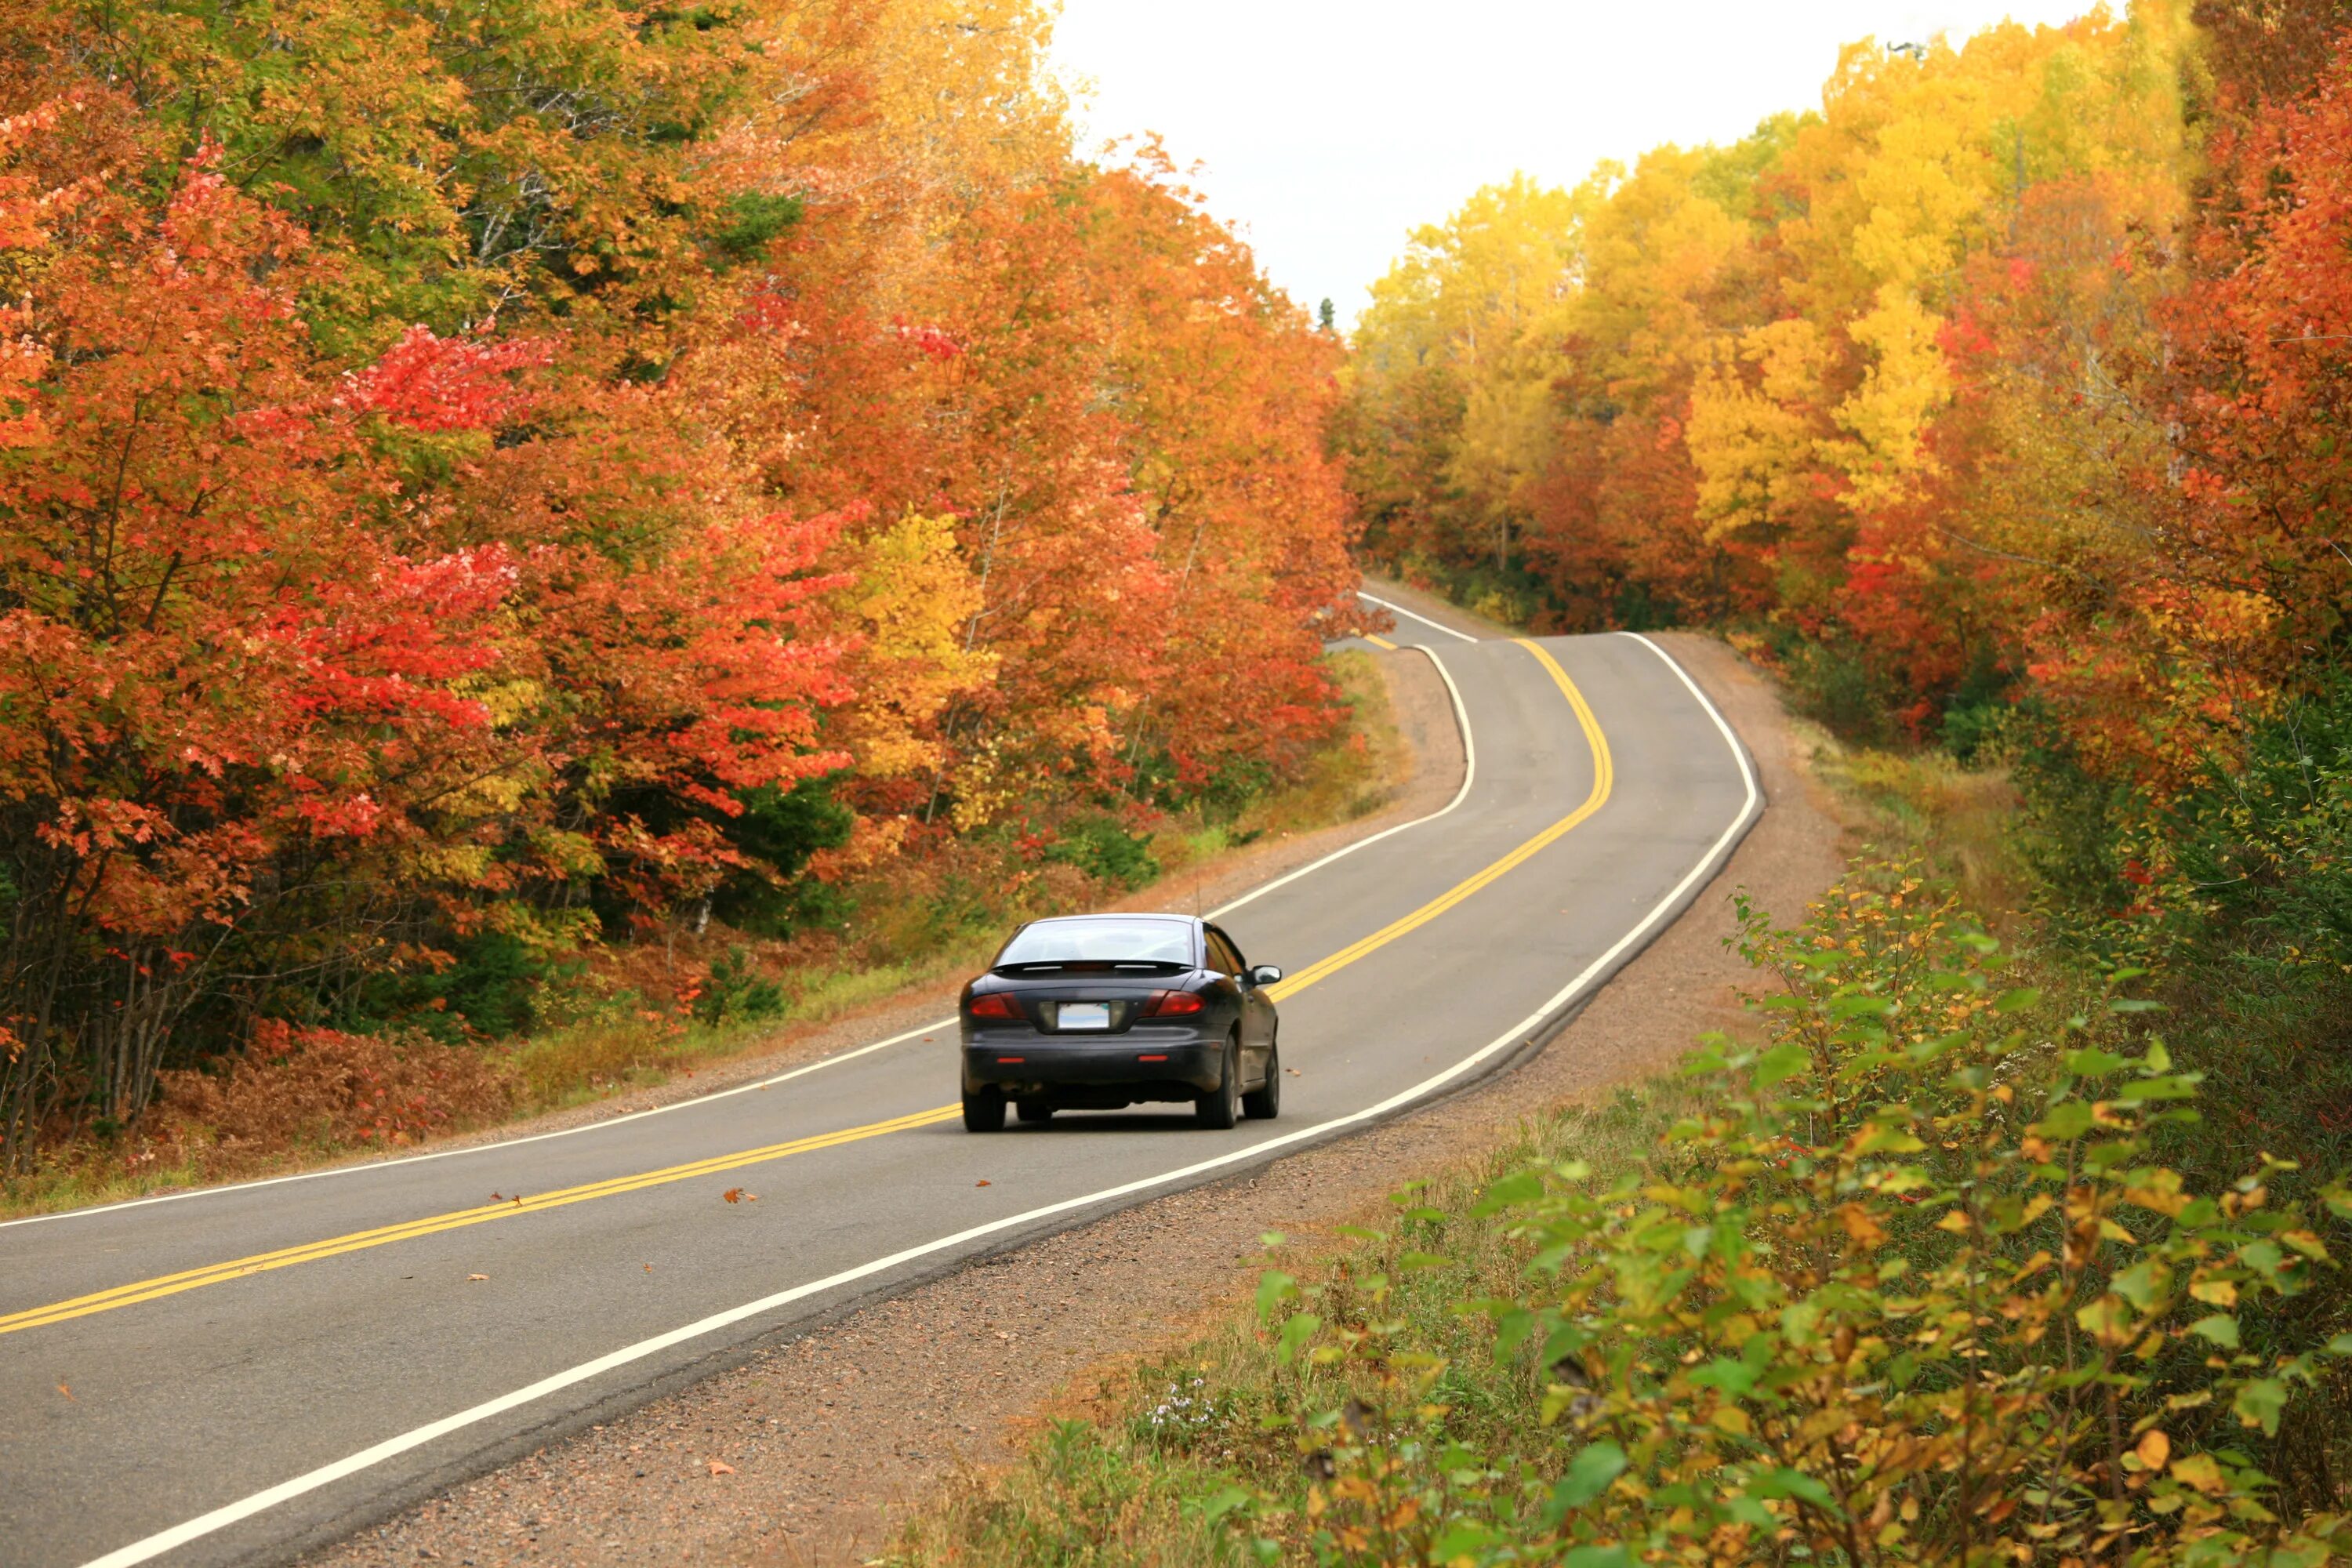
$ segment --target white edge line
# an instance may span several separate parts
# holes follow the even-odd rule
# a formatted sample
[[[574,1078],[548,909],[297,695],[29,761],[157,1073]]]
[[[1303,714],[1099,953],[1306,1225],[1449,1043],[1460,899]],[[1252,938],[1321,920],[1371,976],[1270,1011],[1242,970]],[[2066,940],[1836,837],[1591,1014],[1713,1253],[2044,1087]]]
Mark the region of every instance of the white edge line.
[[[1485,1046],[1425,1080],[1372,1106],[1171,1171],[1139,1179],[962,1230],[751,1301],[632,1344],[398,1436],[94,1559],[81,1568],[129,1568],[466,1427],[751,1318],[954,1247],[1063,1214],[1193,1177],[1374,1120],[1441,1089],[1500,1053],[1533,1037],[1663,919],[1675,911],[1683,896],[1719,869],[1717,860],[1748,824],[1761,798],[1746,751],[1717,710],[1672,657],[1646,637],[1626,633],[1652,649],[1694,694],[1731,747],[1747,791],[1741,809],[1706,852],[1639,923],[1527,1017]]]
[[[758,1090],[930,1034],[957,1026],[957,1017],[951,1016],[750,1083],[578,1126],[469,1146],[129,1200],[0,1222],[2,1228],[109,1214],[136,1207],[386,1169],[418,1163],[517,1148],[545,1140],[603,1131],[650,1116],[705,1105],[742,1093]],[[1271,891],[1384,838],[1441,818],[1458,807],[1470,793],[1475,772],[1475,742],[1460,689],[1433,648],[1415,644],[1432,661],[1447,688],[1465,752],[1465,776],[1454,798],[1441,810],[1359,840],[1212,910],[1206,918],[1216,919]]]
[[[1396,604],[1359,589],[1358,595],[1392,612],[1422,623],[1462,640],[1475,642],[1485,640],[1444,625]]]
[[[1285,876],[1264,884],[1210,911],[1204,918],[1213,920],[1357,851],[1392,836],[1442,818],[1459,806],[1470,793],[1475,775],[1476,759],[1472,730],[1459,688],[1434,649],[1423,644],[1410,645],[1424,654],[1435,668],[1449,693],[1465,754],[1465,771],[1461,784],[1452,800],[1442,809],[1347,845]]]

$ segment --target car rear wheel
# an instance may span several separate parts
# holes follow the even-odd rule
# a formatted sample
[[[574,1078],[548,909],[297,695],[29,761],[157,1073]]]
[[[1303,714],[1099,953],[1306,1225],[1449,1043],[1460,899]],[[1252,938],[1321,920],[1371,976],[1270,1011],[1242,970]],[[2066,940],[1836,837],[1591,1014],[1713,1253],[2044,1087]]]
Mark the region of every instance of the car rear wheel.
[[[1224,1130],[1235,1127],[1241,1119],[1243,1097],[1240,1083],[1240,1056],[1237,1038],[1229,1037],[1224,1049],[1220,1087],[1202,1095],[1196,1101],[1196,1118],[1199,1124],[1209,1129]]]
[[[1007,1102],[1001,1092],[991,1089],[964,1092],[961,1104],[963,1123],[968,1131],[978,1132],[998,1132],[1004,1127]]]
[[[1055,1107],[1044,1099],[1031,1098],[1015,1101],[1015,1110],[1019,1121],[1027,1124],[1043,1124],[1050,1121],[1055,1112]]]
[[[1274,1120],[1279,1112],[1281,1068],[1277,1039],[1270,1043],[1266,1062],[1265,1080],[1260,1088],[1244,1093],[1242,1101],[1243,1110],[1249,1118],[1255,1120]]]

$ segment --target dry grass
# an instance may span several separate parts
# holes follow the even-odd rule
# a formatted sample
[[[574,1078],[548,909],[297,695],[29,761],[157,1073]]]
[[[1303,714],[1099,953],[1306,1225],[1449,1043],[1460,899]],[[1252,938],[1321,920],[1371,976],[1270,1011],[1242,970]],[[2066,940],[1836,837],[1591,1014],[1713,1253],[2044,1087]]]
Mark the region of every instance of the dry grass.
[[[2018,912],[2026,907],[2031,880],[2015,855],[2018,796],[2005,767],[1966,768],[1941,751],[1895,752],[1848,745],[1808,721],[1791,720],[1792,729],[1811,752],[1813,772],[1840,796],[1841,813],[1863,844],[1864,856],[1895,864],[1925,863],[1953,886],[1963,904],[1992,922],[1997,935],[2011,935]]]

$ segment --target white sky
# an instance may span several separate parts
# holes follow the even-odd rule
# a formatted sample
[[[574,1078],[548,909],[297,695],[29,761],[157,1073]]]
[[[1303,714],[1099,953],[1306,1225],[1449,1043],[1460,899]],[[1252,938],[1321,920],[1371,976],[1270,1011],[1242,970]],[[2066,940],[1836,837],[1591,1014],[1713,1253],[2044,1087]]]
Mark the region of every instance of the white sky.
[[[2009,16],[2023,23],[2058,23],[2091,9],[2089,0],[1064,0],[1055,52],[1061,72],[1079,89],[1086,142],[1156,130],[1180,165],[1203,164],[1192,180],[1219,216],[1242,230],[1273,279],[1308,309],[1328,295],[1349,322],[1414,226],[1439,221],[1478,186],[1522,170],[1549,184],[1572,184],[1605,156],[1627,161],[1656,143],[1735,141],[1776,110],[1816,107],[1841,43],[1868,37],[1902,43],[1948,30],[1955,38]]]

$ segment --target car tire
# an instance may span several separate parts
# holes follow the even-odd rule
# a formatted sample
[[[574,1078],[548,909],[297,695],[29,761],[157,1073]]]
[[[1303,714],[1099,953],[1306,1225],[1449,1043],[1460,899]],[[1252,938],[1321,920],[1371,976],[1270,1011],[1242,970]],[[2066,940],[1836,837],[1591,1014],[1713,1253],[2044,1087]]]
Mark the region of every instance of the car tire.
[[[1237,1037],[1229,1037],[1223,1054],[1220,1087],[1201,1095],[1195,1102],[1196,1119],[1201,1126],[1214,1130],[1230,1130],[1241,1121],[1243,1097],[1240,1085],[1240,1055]]]
[[[1265,1079],[1260,1088],[1244,1093],[1242,1098],[1242,1109],[1249,1119],[1266,1121],[1275,1120],[1279,1114],[1281,1068],[1277,1038],[1269,1044]]]
[[[1055,1108],[1050,1101],[1036,1097],[1015,1101],[1014,1108],[1018,1120],[1024,1124],[1045,1124],[1051,1120],[1055,1112]]]
[[[1003,1131],[1006,1116],[1006,1100],[1000,1091],[984,1089],[978,1091],[965,1091],[961,1104],[963,1123],[968,1131],[991,1132]]]

